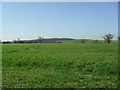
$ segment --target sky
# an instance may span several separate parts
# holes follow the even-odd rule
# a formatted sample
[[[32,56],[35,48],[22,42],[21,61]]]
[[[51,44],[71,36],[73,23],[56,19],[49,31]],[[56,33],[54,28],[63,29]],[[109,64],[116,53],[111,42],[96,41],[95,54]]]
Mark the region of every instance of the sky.
[[[2,40],[2,3],[0,1],[0,40]]]
[[[3,2],[2,5],[2,40],[17,40],[17,38],[20,38],[21,40],[26,39],[36,39],[40,36],[46,38],[67,38],[86,39],[102,39],[101,36],[102,36],[109,33],[116,35],[114,39],[117,39],[118,31],[118,9],[117,2]]]

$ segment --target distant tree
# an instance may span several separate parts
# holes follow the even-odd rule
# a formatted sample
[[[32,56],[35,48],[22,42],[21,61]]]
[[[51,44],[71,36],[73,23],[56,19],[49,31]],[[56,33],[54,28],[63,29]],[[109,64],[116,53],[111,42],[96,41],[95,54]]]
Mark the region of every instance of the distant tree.
[[[59,40],[56,38],[55,42],[57,42]]]
[[[112,40],[114,36],[111,34],[107,34],[101,37],[108,43],[112,42],[111,41],[111,38]]]
[[[41,44],[42,43],[43,37],[40,37],[39,35],[38,40]]]
[[[20,38],[18,38],[16,42],[16,43],[20,43]]]
[[[118,40],[120,41],[120,36],[118,36]]]
[[[17,42],[15,41],[17,40],[13,40],[13,43]]]
[[[20,38],[18,38],[18,41],[20,41]]]
[[[98,43],[98,40],[93,40],[93,43]]]
[[[81,39],[80,41],[81,43],[85,43],[85,39]]]

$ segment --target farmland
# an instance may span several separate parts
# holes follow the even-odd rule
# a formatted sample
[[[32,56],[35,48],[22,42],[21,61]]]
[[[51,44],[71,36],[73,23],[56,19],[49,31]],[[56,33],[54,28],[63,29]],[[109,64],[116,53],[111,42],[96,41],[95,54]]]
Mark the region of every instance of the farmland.
[[[3,87],[8,88],[116,88],[117,86],[118,80],[118,72],[117,68],[118,62],[117,64],[118,56],[118,45],[115,41],[109,44],[105,43],[89,43],[91,42],[85,43],[80,43],[77,41],[72,40],[74,41],[63,41],[63,43],[45,43],[25,44],[3,44],[2,47],[2,67],[3,73],[2,71],[3,77],[2,75],[3,81]]]

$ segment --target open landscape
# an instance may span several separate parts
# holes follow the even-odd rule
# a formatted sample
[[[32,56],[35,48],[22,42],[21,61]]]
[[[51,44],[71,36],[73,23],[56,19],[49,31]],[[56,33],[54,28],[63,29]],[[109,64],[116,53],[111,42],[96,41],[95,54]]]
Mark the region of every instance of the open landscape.
[[[120,34],[118,34],[118,2],[82,2],[77,2],[81,0],[65,0],[61,0],[59,3],[59,0],[50,2],[52,0],[47,1],[47,0],[39,2],[28,2],[32,0],[28,0],[24,2],[20,2],[16,0],[18,2],[9,2],[8,1],[0,3],[1,7],[0,8],[2,17],[0,24],[2,28],[0,32],[0,58],[1,62],[0,63],[1,71],[0,84],[3,89],[22,89],[51,88],[49,89],[56,88],[66,88],[70,89],[93,88],[97,89],[106,88],[117,88],[119,87],[118,83],[119,79],[118,58],[118,41],[120,41]]]
[[[118,46],[117,41],[114,41],[109,44],[107,43],[103,43],[103,41],[99,41],[102,43],[92,43],[92,41],[89,41],[85,43],[80,43],[79,41],[75,40],[63,40],[62,43],[44,43],[24,44],[3,44],[3,53],[2,51],[3,57],[3,65],[2,63],[3,69],[3,88],[117,88],[118,78],[117,62],[118,58]]]

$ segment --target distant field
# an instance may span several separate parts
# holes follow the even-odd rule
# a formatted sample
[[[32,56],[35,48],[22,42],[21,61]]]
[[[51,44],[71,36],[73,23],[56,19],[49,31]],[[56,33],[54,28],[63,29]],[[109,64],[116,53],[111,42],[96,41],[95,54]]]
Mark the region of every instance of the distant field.
[[[118,72],[117,67],[118,63],[118,46],[116,41],[113,42],[109,44],[105,43],[77,43],[80,41],[76,41],[72,40],[73,41],[66,41],[68,42],[62,41],[65,43],[48,43],[28,44],[3,44],[3,57],[2,61],[3,65],[3,87],[20,88],[115,88],[117,87],[118,79]]]

